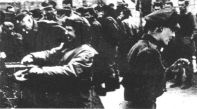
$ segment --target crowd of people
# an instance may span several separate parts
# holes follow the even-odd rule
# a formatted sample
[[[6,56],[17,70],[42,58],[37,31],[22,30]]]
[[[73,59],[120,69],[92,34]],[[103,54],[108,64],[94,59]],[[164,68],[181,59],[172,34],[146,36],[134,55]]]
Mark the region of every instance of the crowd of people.
[[[45,108],[49,107],[78,108],[104,108],[98,95],[105,96],[106,92],[115,90],[119,88],[121,83],[124,87],[124,95],[125,101],[121,107],[122,109],[133,108],[145,108],[156,109],[156,98],[162,95],[166,90],[166,81],[174,79],[174,83],[171,87],[181,86],[182,90],[192,86],[192,79],[193,71],[192,56],[196,56],[195,40],[196,20],[194,15],[187,10],[189,3],[187,0],[179,0],[180,14],[175,10],[172,2],[168,1],[164,4],[156,1],[153,5],[153,12],[139,17],[133,17],[131,10],[126,3],[119,4],[116,9],[113,4],[106,5],[100,4],[96,7],[82,7],[74,10],[70,2],[63,0],[63,9],[56,9],[56,3],[52,1],[48,2],[42,2],[42,9],[26,10],[22,10],[17,14],[13,6],[8,6],[7,9],[0,11],[0,44],[1,60],[8,62],[16,62],[21,61],[21,64],[27,65],[34,65],[33,67],[17,71],[14,75],[21,84],[23,94],[17,104],[18,107],[32,107]],[[119,80],[120,77],[124,77],[122,81]]]

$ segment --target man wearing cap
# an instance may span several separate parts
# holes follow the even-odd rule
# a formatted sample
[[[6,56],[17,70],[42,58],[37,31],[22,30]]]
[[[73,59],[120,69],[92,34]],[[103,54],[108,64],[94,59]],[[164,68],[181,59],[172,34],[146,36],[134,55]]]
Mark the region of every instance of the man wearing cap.
[[[122,107],[123,109],[132,108],[139,109],[143,108],[150,109],[156,109],[156,98],[162,95],[165,90],[165,69],[162,63],[161,55],[160,51],[161,47],[168,45],[171,40],[174,36],[175,34],[174,30],[176,25],[177,15],[176,11],[172,9],[161,9],[163,10],[156,11],[146,16],[145,17],[146,22],[145,29],[146,33],[144,34],[142,39],[137,42],[130,50],[127,57],[128,61],[128,70],[124,76],[122,82],[125,89],[124,92],[124,99],[127,101],[123,103]]]
[[[195,17],[192,13],[188,11],[189,1],[187,0],[180,0],[178,1],[180,13],[179,15],[179,19],[178,24],[179,22],[180,28],[178,32],[177,30],[177,37],[175,38],[177,54],[177,58],[186,58],[190,60],[192,60],[192,56],[193,56],[197,55],[195,53],[194,38],[194,34],[195,36],[197,28],[196,25]],[[185,89],[190,87],[191,85],[192,87],[192,69],[189,70],[185,83],[184,81],[184,84],[180,84],[182,83],[182,79],[180,78],[179,77],[171,87],[174,87],[181,86],[182,89]],[[195,67],[194,69],[196,69]]]
[[[57,47],[50,49],[52,50],[47,50],[39,52],[34,52],[27,55],[22,59],[21,63],[27,65],[31,64],[38,65],[38,67],[33,67],[29,70],[25,69],[27,73],[24,74],[24,79],[19,79],[24,72],[15,73],[15,76],[19,81],[24,80],[23,94],[19,107],[24,107],[45,108],[49,107],[50,108],[103,108],[102,104],[98,97],[94,92],[91,84],[93,63],[96,55],[99,53],[86,42],[88,42],[85,38],[81,33],[81,29],[84,26],[81,26],[82,22],[71,20],[66,20],[63,25],[64,25],[66,31],[65,36],[62,43]]]

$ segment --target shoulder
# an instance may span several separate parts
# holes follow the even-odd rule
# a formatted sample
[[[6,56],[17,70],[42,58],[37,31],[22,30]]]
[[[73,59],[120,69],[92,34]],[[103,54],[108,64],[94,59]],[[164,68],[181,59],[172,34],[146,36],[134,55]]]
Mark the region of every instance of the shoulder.
[[[141,50],[147,47],[148,47],[148,43],[144,40],[140,40],[130,49],[134,49]]]
[[[159,57],[159,55],[160,53],[155,49],[147,47],[146,47],[142,49],[138,52],[138,56],[147,57],[155,58]]]
[[[96,20],[94,22],[93,20],[92,26],[101,26],[100,22]]]
[[[114,18],[109,16],[110,17],[106,17],[106,19],[107,21],[113,23],[111,22],[116,22]]]
[[[139,40],[138,42],[134,44],[132,48],[130,50],[128,54],[128,57],[129,61],[132,57],[136,57],[139,53],[140,52],[143,50],[144,50],[149,47],[148,46],[148,45],[146,41],[144,40]]]
[[[81,51],[78,53],[90,53],[96,55],[99,53],[90,45],[88,44],[84,44],[79,47],[75,49]]]
[[[149,57],[147,56],[154,57],[158,57],[159,56],[159,52],[155,49],[151,48],[148,44],[149,43],[144,40],[139,40],[130,50],[128,55],[129,59],[134,56],[135,57],[145,57],[143,56]]]

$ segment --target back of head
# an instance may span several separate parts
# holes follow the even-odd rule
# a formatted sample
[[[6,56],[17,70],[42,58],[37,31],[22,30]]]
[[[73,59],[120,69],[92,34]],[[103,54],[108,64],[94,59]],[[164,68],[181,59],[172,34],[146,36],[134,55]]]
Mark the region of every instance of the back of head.
[[[39,9],[35,9],[30,11],[32,14],[33,18],[41,18],[42,16],[42,11]]]

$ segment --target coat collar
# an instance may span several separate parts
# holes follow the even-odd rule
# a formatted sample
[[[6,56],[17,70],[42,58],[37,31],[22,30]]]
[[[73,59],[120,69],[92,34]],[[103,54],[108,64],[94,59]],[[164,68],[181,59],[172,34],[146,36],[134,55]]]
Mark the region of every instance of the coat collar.
[[[148,41],[151,47],[152,47],[159,50],[160,51],[163,46],[164,48],[164,44],[162,44],[162,42],[156,40],[153,36],[148,34],[144,34],[142,39]]]

